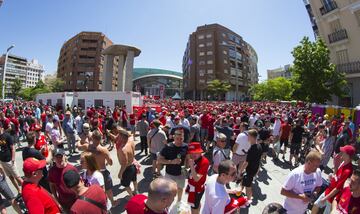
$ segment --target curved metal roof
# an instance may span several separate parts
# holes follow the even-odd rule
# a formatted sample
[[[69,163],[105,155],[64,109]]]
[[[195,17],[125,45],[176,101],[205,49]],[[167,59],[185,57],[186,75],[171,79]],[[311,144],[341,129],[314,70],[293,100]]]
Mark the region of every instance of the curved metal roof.
[[[128,50],[134,51],[135,57],[140,55],[141,51],[141,50],[135,47],[124,45],[112,45],[110,46],[104,50],[103,50],[102,54],[115,55],[123,55],[127,54]]]
[[[137,78],[133,78],[133,82],[134,81],[141,79],[152,77],[168,77],[177,79],[181,80],[184,78],[175,75],[163,74],[149,74],[151,75],[147,75],[141,76]]]
[[[175,78],[181,79],[183,78],[183,74],[179,72],[168,70],[152,68],[134,68],[133,71],[133,80],[135,80],[139,79],[143,77],[147,77],[162,76],[174,77]]]

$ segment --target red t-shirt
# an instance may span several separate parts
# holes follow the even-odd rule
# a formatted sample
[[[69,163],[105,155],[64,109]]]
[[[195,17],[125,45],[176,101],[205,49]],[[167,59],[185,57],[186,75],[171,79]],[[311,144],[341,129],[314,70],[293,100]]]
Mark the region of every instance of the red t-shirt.
[[[338,203],[337,206],[337,211],[342,214],[360,214],[360,197],[356,198],[354,198],[351,194],[350,187],[347,187],[343,189],[342,193],[338,195],[337,199],[336,199]]]
[[[15,128],[15,132],[18,133],[19,131],[19,126],[20,126],[19,122],[17,118],[13,117],[14,118],[10,118],[10,121],[14,124]]]
[[[210,118],[209,114],[206,114],[204,115],[200,118],[201,122],[201,128],[206,129],[208,129],[209,125],[209,122]]]
[[[112,115],[114,120],[117,121],[119,120],[119,116],[118,111],[114,111]]]
[[[32,183],[24,182],[22,186],[22,197],[27,208],[29,212],[29,214],[53,214],[60,213],[60,210],[56,203],[50,195],[45,189],[38,185]]]
[[[288,140],[291,130],[291,125],[290,125],[286,123],[285,123],[281,125],[282,134],[280,138],[282,140]]]
[[[325,195],[327,195],[335,188],[342,192],[345,181],[351,176],[353,171],[352,164],[351,162],[345,165],[341,164],[341,165],[337,171],[336,174],[335,178],[333,178],[330,180],[330,184],[328,188],[325,191]],[[331,204],[334,198],[334,197],[328,200]]]
[[[161,213],[156,213],[146,206],[145,201],[147,200],[147,196],[140,194],[133,196],[128,202],[126,205],[125,210],[126,210],[128,214],[167,214],[167,212],[165,211]]]
[[[44,135],[40,135],[40,136],[36,141],[35,145],[34,146],[35,149],[40,150],[44,147],[45,147],[43,151],[42,150],[42,154],[46,157],[48,157],[48,152],[49,152],[48,150],[47,143],[46,139]]]
[[[202,156],[199,160],[195,162],[195,169],[196,173],[202,175],[202,176],[199,181],[196,182],[190,174],[188,181],[189,184],[195,187],[195,192],[199,193],[205,190],[205,186],[204,185],[206,181],[207,174],[209,166],[209,162],[207,158]]]
[[[73,205],[75,201],[77,196],[76,195],[71,189],[67,188],[63,180],[63,174],[69,170],[73,170],[77,172],[78,171],[75,167],[70,164],[67,164],[65,168],[59,168],[54,165],[49,171],[49,181],[50,183],[54,183],[56,186],[56,190],[59,196],[59,203],[64,207],[67,209],[70,209],[72,205]]]
[[[95,214],[102,214],[106,213],[106,211],[101,209],[93,204],[83,200],[78,199],[72,206],[70,212],[72,214],[86,214],[90,213]],[[85,197],[93,200],[100,203],[105,207],[106,207],[107,198],[105,193],[104,190],[100,186],[95,184],[96,185],[91,185],[88,189],[83,195]]]
[[[1,120],[0,121],[2,124],[4,129],[7,130],[10,126],[10,120],[11,119],[5,118]]]
[[[136,119],[135,118],[135,114],[131,114],[129,115],[130,121],[130,125],[135,125]]]
[[[41,115],[41,120],[44,124],[46,121],[46,114],[44,111]]]
[[[208,130],[208,135],[212,137],[213,135],[214,137],[214,128],[215,118],[210,117],[209,121]]]

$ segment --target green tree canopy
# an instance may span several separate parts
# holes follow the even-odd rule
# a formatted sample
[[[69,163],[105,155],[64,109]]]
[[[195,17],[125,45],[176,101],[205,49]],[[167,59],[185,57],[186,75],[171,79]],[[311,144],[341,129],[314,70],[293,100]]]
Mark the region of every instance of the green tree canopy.
[[[212,92],[214,95],[214,96],[218,97],[219,101],[221,98],[221,96],[228,92],[230,90],[231,86],[229,83],[224,82],[217,79],[213,79],[215,80],[210,81],[207,86],[208,91]]]
[[[39,80],[35,87],[28,88],[24,88],[20,91],[19,96],[26,100],[30,101],[31,100],[35,100],[36,95],[39,94],[43,93],[47,93],[51,92],[51,91],[48,86],[46,86],[42,80]]]
[[[334,65],[330,63],[330,52],[323,40],[319,39],[315,42],[311,42],[308,37],[304,37],[298,46],[293,49],[292,54],[294,57],[294,64],[291,68],[293,79],[292,83],[294,90],[293,94],[294,98],[310,102],[323,103],[331,99],[332,95],[342,96],[343,92],[342,90],[346,83],[344,74],[336,71]]]
[[[55,79],[55,80],[50,83],[51,84],[50,87],[52,92],[60,92],[64,91],[64,86],[65,82],[62,80],[58,78]]]
[[[19,93],[23,86],[23,83],[21,79],[17,78],[15,78],[12,83],[11,86],[11,93],[14,99],[16,99],[18,97]]]
[[[254,100],[260,101],[267,100],[290,100],[293,90],[292,86],[291,81],[283,77],[277,77],[279,78],[272,79],[262,82],[263,83],[253,85],[250,89],[250,92]]]

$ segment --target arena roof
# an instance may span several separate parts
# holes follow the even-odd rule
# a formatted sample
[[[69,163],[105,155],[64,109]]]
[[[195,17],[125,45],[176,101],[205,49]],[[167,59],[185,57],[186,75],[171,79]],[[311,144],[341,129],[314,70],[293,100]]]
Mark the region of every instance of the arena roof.
[[[183,75],[182,73],[174,71],[166,70],[162,69],[150,68],[134,68],[133,71],[133,81],[142,77],[157,76],[172,76],[177,77],[182,79]]]

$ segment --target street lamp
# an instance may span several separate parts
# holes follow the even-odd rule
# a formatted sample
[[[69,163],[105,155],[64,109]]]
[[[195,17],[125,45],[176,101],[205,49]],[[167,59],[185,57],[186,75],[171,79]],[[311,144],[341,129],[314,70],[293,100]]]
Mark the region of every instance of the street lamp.
[[[85,91],[88,91],[88,82],[90,77],[91,76],[87,73],[84,81]]]
[[[238,65],[237,63],[238,59],[236,46],[235,42],[233,45],[223,44],[222,42],[221,46],[228,47],[229,49],[228,53],[230,53],[230,48],[234,48],[235,54],[235,65],[236,77],[236,81],[235,102],[238,102],[239,87],[238,80]]]
[[[5,78],[7,66],[7,63],[8,55],[11,49],[15,47],[15,45],[11,45],[7,50],[6,52],[4,66],[3,70],[2,83],[2,99],[3,103],[5,99]]]

